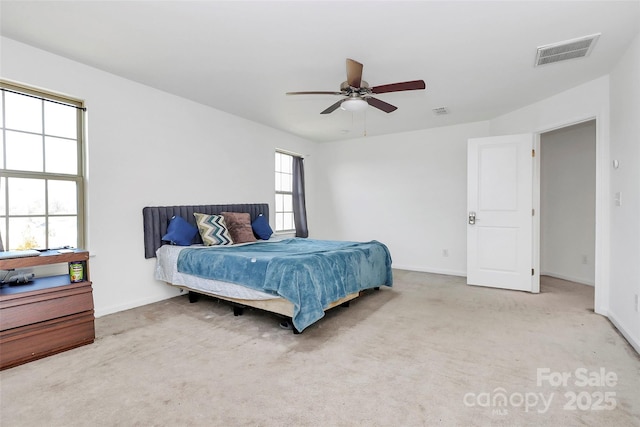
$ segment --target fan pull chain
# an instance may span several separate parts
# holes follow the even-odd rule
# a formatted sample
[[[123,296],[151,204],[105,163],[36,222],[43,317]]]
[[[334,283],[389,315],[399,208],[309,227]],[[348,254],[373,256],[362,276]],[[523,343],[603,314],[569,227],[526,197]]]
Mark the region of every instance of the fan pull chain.
[[[367,135],[367,113],[365,109],[364,115],[364,119],[363,128],[364,128],[363,135],[365,138]]]

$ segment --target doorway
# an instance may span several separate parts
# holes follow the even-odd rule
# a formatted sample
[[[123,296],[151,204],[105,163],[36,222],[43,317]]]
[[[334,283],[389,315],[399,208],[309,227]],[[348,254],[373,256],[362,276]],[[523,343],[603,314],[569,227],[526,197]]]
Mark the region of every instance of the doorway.
[[[589,285],[595,286],[596,248],[596,119],[583,122],[540,134],[540,274]]]

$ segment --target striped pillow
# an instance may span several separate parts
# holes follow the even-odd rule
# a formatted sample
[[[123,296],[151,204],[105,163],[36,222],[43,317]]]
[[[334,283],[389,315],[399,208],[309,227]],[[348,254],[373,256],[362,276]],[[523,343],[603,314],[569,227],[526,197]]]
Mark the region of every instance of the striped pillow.
[[[221,245],[230,245],[234,243],[226,226],[224,218],[222,215],[213,215],[198,213],[194,213],[198,229],[203,242],[206,246]]]

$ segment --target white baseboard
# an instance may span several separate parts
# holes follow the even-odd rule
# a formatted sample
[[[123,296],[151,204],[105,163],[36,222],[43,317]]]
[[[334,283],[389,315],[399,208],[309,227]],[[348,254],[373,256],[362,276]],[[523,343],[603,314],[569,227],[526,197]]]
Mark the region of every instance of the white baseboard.
[[[176,296],[180,295],[180,291],[176,290],[174,295],[169,294],[167,295],[157,296],[130,301],[125,304],[117,305],[104,308],[97,309],[95,312],[95,317],[97,318],[122,311],[131,309],[153,303],[161,301],[172,298]]]
[[[612,323],[624,337],[635,350],[640,355],[640,343],[639,339],[634,338],[622,325],[617,319],[613,313],[609,312],[608,314],[608,318]]]
[[[560,279],[574,282],[582,284],[591,286],[595,286],[595,282],[587,280],[580,278],[573,277],[561,274],[554,273],[550,272],[544,272],[544,271],[540,273],[541,277],[543,275],[552,277]]]
[[[424,267],[417,267],[413,266],[392,264],[392,268],[395,269],[405,270],[430,273],[447,275],[456,276],[466,277],[466,271],[449,270],[436,268]]]

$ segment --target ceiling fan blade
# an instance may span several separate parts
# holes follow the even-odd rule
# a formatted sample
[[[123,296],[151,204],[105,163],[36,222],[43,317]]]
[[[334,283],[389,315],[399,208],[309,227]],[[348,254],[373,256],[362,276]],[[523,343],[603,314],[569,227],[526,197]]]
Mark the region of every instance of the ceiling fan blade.
[[[303,91],[299,92],[286,92],[286,95],[325,95],[323,94],[332,95],[344,95],[346,94],[342,92],[328,91]]]
[[[362,77],[363,64],[351,59],[347,58],[346,62],[347,76],[347,83],[352,87],[356,88],[360,88]]]
[[[398,108],[395,106],[390,104],[376,98],[371,97],[367,97],[366,100],[368,104],[383,111],[387,113],[390,113],[396,110]]]
[[[416,80],[414,81],[410,81],[398,83],[376,86],[371,88],[371,92],[375,94],[403,91],[412,90],[419,90],[426,89],[426,83],[422,80]]]
[[[320,113],[321,114],[327,114],[331,113],[340,107],[344,99],[341,100],[335,103]]]

